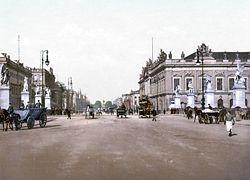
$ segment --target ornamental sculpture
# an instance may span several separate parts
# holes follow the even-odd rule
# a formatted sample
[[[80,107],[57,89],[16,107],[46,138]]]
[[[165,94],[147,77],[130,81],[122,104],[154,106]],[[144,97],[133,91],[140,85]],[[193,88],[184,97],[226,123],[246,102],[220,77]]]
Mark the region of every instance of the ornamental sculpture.
[[[9,79],[10,77],[8,68],[4,65],[2,65],[1,72],[1,85],[9,85]]]
[[[239,61],[237,61],[237,66],[235,74],[235,84],[244,84],[245,80],[242,76],[243,74],[244,69],[244,65],[239,63],[241,62]]]

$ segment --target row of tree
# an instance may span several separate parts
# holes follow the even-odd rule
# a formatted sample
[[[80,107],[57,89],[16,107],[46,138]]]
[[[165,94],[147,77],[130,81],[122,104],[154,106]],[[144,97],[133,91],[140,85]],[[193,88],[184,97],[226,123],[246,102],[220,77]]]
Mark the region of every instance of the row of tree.
[[[103,99],[103,103],[99,100],[97,100],[94,105],[93,105],[95,109],[101,108],[99,109],[106,108],[104,109],[116,108],[116,106],[114,103],[113,105],[111,101],[106,101],[106,103]]]

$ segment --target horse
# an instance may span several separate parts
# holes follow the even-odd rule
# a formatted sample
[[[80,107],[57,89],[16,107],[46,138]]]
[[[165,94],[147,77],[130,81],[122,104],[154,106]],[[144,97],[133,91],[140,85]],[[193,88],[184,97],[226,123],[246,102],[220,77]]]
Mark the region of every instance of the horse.
[[[185,113],[188,119],[192,119],[193,117],[193,112],[192,108],[188,106],[188,108],[187,106],[184,110],[184,114]]]
[[[12,131],[13,129],[13,120],[10,116],[10,115],[6,109],[0,109],[0,122],[1,122],[3,127],[3,131],[7,131],[9,127]]]

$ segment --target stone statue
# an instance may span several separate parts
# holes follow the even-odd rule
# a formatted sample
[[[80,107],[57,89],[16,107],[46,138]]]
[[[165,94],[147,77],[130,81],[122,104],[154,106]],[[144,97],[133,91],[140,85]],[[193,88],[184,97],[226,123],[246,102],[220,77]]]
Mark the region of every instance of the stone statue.
[[[245,80],[242,76],[244,68],[244,67],[243,63],[242,65],[240,65],[240,61],[237,61],[237,66],[235,74],[235,83],[238,84],[244,84]]]
[[[193,93],[193,86],[191,81],[188,82],[188,87],[189,93]]]
[[[23,92],[27,92],[28,90],[28,81],[26,76],[24,79],[24,83]]]
[[[158,59],[160,62],[164,62],[167,58],[167,54],[161,49],[160,52],[160,56],[159,54]]]
[[[46,88],[45,93],[45,94],[48,98],[50,95],[50,89],[48,88]]]
[[[1,69],[1,85],[9,85],[9,79],[10,77],[8,68],[4,65],[3,65]]]
[[[212,78],[208,77],[206,79],[206,84],[207,88],[206,89],[207,91],[212,90],[212,86],[211,79]]]
[[[176,86],[175,95],[178,96],[180,95],[180,85],[178,85]]]
[[[169,59],[172,59],[172,55],[171,50],[169,54]]]
[[[185,57],[185,55],[183,51],[182,51],[181,55],[181,59],[184,59]]]

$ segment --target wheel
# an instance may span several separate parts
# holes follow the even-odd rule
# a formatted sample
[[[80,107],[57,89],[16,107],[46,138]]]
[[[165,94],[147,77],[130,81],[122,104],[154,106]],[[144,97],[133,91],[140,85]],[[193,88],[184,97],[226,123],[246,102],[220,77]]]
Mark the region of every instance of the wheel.
[[[39,124],[41,128],[44,128],[46,126],[47,120],[47,115],[45,114],[41,114],[39,121]]]
[[[35,123],[35,119],[33,117],[29,116],[27,120],[27,125],[28,129],[32,129],[33,128]]]

